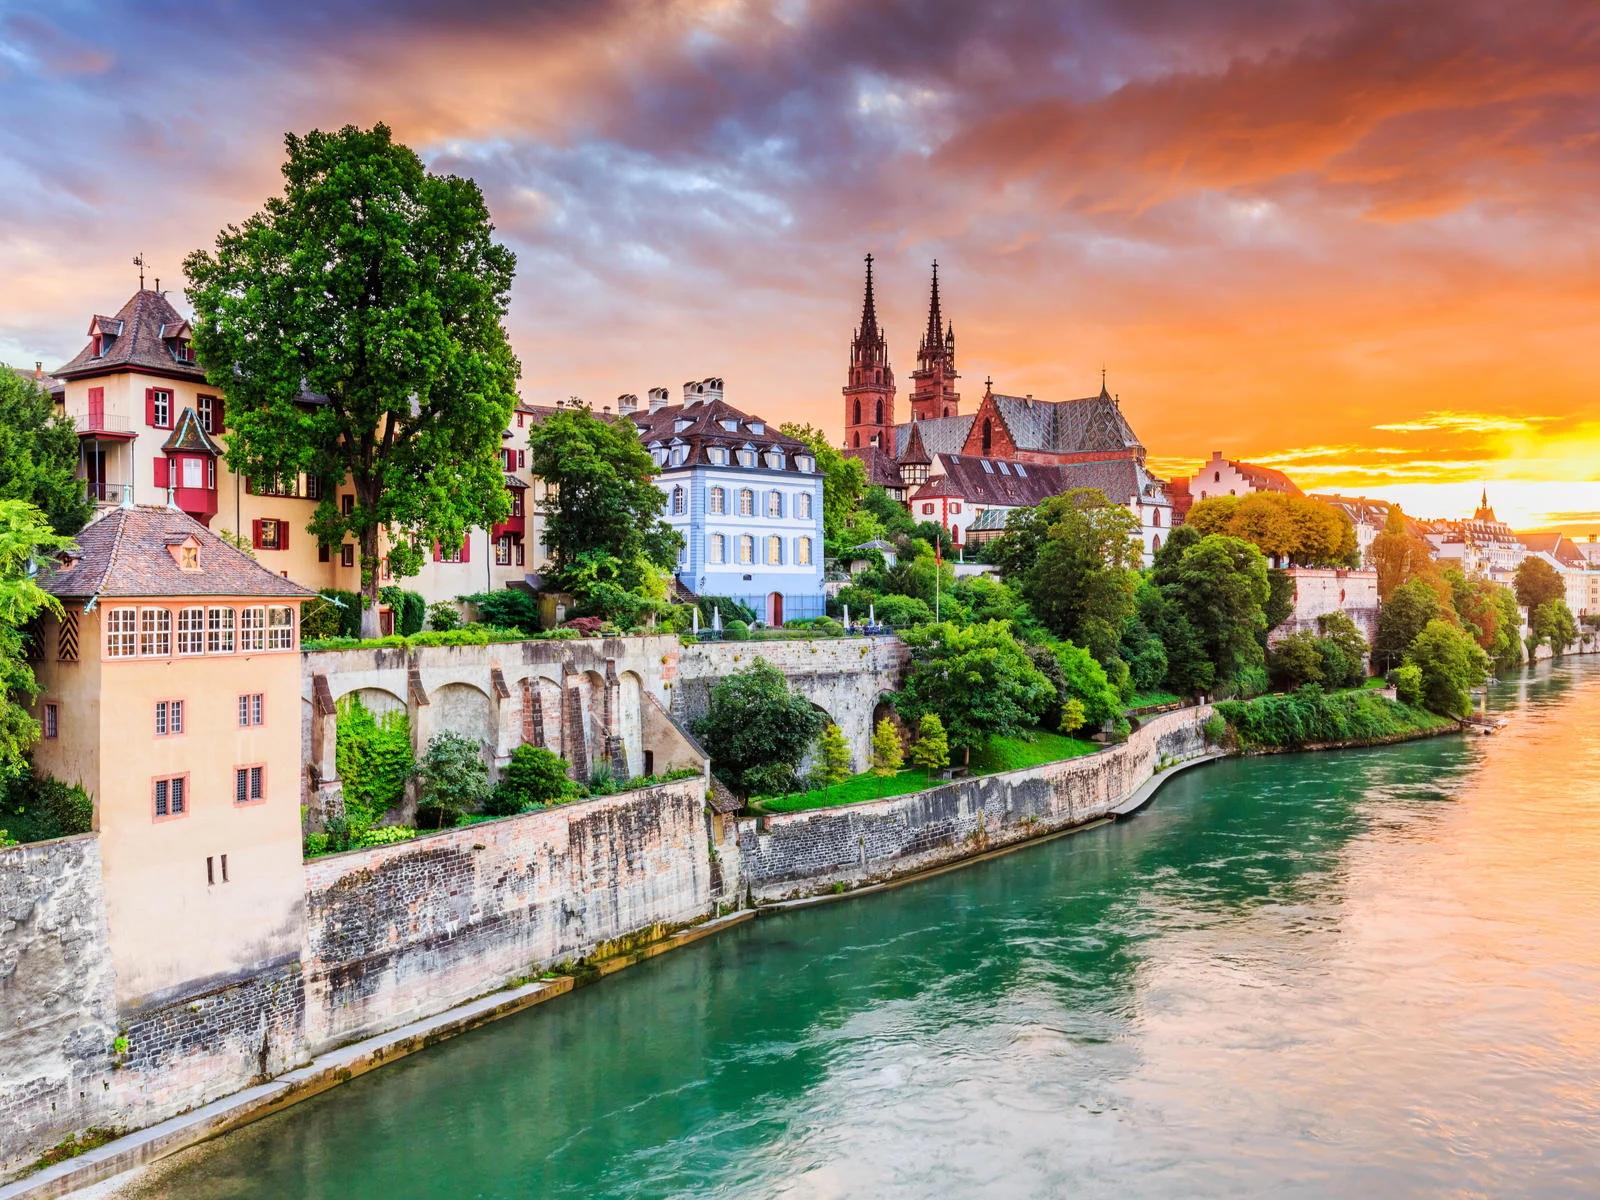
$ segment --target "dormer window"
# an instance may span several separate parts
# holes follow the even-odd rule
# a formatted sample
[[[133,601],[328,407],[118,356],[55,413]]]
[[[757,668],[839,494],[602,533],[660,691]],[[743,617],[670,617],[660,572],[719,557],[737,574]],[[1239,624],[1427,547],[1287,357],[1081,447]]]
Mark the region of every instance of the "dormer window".
[[[694,421],[688,419],[680,418],[674,421],[673,429],[675,433],[680,433],[690,428]]]
[[[752,447],[747,446],[741,451],[739,456],[741,465],[748,468],[755,468],[757,465],[757,451]]]
[[[197,572],[201,570],[199,559],[199,546],[197,541],[192,535],[167,546],[169,552],[181,570],[188,572]]]
[[[765,431],[764,422],[756,420],[748,422],[747,428],[753,433],[757,435],[763,435]]]
[[[809,456],[797,456],[796,462],[796,466],[799,471],[806,473],[811,473],[814,469],[814,460]]]
[[[767,466],[772,469],[781,470],[785,468],[785,457],[782,450],[775,449],[769,452],[766,456]]]
[[[688,446],[679,444],[672,447],[670,451],[669,460],[669,465],[673,467],[678,467],[684,465],[688,456]]]
[[[92,356],[96,358],[103,357],[106,339],[99,334],[95,334],[92,339]]]
[[[721,422],[724,429],[730,432],[737,432],[738,427],[738,423],[736,419],[726,419]]]
[[[724,447],[713,447],[708,450],[709,460],[716,465],[726,465],[728,461],[728,450]]]

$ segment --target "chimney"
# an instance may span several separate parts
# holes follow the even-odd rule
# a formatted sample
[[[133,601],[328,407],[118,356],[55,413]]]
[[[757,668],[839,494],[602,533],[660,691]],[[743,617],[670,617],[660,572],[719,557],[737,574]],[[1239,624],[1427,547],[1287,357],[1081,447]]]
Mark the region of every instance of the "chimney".
[[[716,377],[709,377],[700,384],[704,400],[708,403],[717,402],[723,400],[724,390],[723,379]]]
[[[683,403],[685,407],[690,407],[703,398],[703,385],[697,381],[688,381],[683,384]]]
[[[35,368],[35,381],[42,381],[44,374],[42,370],[42,361],[36,361]]]
[[[648,395],[648,411],[653,414],[667,406],[669,394],[667,388],[663,387],[650,388]]]
[[[636,411],[639,405],[637,394],[622,394],[617,397],[617,408],[619,415],[629,415]]]

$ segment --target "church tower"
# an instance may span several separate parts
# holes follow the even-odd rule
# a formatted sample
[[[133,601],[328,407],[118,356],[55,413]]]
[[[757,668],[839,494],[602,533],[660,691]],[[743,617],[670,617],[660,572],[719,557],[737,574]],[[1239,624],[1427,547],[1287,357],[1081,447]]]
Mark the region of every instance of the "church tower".
[[[916,421],[959,415],[960,396],[955,390],[955,381],[958,377],[954,364],[955,342],[952,325],[946,326],[941,315],[936,260],[933,265],[929,320],[918,352],[918,368],[913,373],[913,391],[911,397],[911,420]]]
[[[848,382],[843,391],[845,402],[845,444],[847,448],[868,447],[876,442],[892,456],[894,452],[895,388],[893,372],[889,362],[886,338],[879,326],[875,308],[872,271],[873,258],[869,253],[866,257],[866,282],[861,324],[853,337]]]

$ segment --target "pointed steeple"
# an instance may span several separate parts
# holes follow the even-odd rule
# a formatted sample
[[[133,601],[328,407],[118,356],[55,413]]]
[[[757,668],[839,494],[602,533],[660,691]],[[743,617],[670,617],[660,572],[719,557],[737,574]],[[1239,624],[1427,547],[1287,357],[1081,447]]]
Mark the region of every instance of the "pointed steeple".
[[[937,268],[937,263],[935,259],[932,265],[932,278],[930,298],[930,307],[927,330],[923,343],[924,353],[931,351],[936,353],[942,345],[944,323],[941,312]]]
[[[864,301],[859,336],[864,340],[876,340],[879,335],[879,329],[875,306],[872,269],[873,257],[870,253],[865,256],[866,270]]]

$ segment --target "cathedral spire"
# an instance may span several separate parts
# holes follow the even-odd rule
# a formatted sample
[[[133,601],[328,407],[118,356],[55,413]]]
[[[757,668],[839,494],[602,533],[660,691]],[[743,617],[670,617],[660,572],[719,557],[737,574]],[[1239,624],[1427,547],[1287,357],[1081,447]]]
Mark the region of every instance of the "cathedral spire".
[[[872,267],[874,259],[869,252],[865,257],[866,267],[866,275],[864,299],[860,330],[860,335],[863,340],[876,340],[879,335],[878,322],[875,307]]]
[[[943,342],[943,329],[944,323],[941,315],[937,266],[937,260],[934,260],[932,266],[932,278],[928,324],[924,340],[924,349],[937,352]]]

